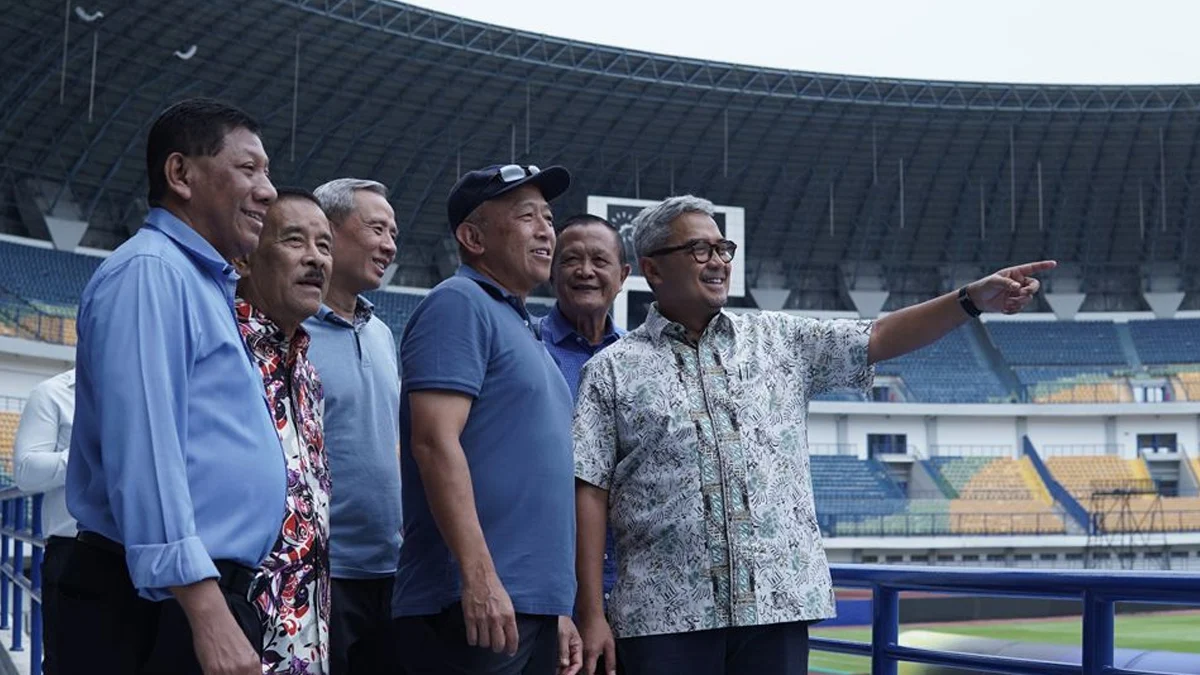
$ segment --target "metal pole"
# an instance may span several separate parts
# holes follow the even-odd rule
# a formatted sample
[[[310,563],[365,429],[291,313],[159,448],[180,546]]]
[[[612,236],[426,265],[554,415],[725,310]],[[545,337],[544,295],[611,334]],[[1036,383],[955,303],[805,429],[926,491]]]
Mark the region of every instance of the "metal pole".
[[[1161,221],[1162,231],[1166,233],[1167,227],[1167,188],[1165,166],[1165,150],[1164,129],[1160,127],[1159,132],[1160,156],[1160,185]]]
[[[71,0],[66,0],[65,4],[64,17],[63,46],[60,86],[60,104],[63,104],[65,99],[65,85],[67,65],[70,16],[70,4]]]
[[[635,157],[635,198],[640,199],[640,159]]]
[[[1010,146],[1010,231],[1015,233],[1015,219],[1016,213],[1015,194],[1015,151],[1014,128],[1010,126],[1009,134]]]
[[[899,161],[899,207],[900,229],[905,229],[905,212],[904,167],[904,161],[902,157]]]
[[[728,113],[728,109],[725,109],[724,114],[724,129],[723,152],[724,157],[723,164],[723,176],[727,178],[728,174],[729,148],[729,136]]]
[[[515,154],[516,152],[516,137],[517,133],[516,128],[516,124],[511,124],[510,151],[510,163],[516,164]]]
[[[979,202],[980,206],[980,236],[982,240],[986,237],[986,220],[985,197],[984,187],[981,182],[979,189],[979,194],[980,198]]]
[[[1044,227],[1043,196],[1042,167],[1040,160],[1037,163],[1038,195],[1038,217],[1039,231],[1043,231]]]
[[[1139,208],[1139,228],[1140,236],[1143,240],[1145,236],[1145,218],[1144,207],[1143,186],[1139,181],[1139,202],[1138,200]]]
[[[1083,598],[1082,673],[1100,673],[1113,666],[1114,648],[1114,614],[1113,603],[1106,600],[1093,591],[1084,591]]]
[[[295,37],[294,81],[293,82],[293,105],[291,127],[290,159],[294,164],[295,158],[297,122],[298,112],[298,94],[300,63],[300,35],[298,32]]]
[[[872,165],[873,185],[878,183],[878,166],[877,143],[877,126],[873,122],[872,127]]]
[[[829,232],[831,237],[834,236],[834,186],[832,182],[829,185]]]
[[[670,161],[670,183],[669,190],[670,196],[675,196],[675,165],[673,157]]]
[[[895,590],[876,585],[873,590],[872,651],[872,658],[871,674],[876,675],[897,675],[897,662],[887,655],[884,651],[898,646],[899,622],[899,593]]]
[[[530,152],[530,135],[531,99],[530,86],[527,81],[526,90],[526,106],[525,129],[525,153],[527,157]]]
[[[90,124],[93,119],[95,83],[96,75],[96,70],[98,51],[98,31],[93,33],[93,47],[91,71],[91,78],[89,96],[88,121]]]

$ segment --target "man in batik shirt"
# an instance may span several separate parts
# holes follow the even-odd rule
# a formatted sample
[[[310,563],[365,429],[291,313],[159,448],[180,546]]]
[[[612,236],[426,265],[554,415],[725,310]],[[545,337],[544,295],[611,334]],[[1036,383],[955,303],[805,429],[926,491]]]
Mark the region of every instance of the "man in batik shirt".
[[[838,387],[869,388],[873,378],[872,364],[924,347],[985,309],[1014,313],[1030,302],[1040,284],[1030,275],[1054,267],[1052,261],[1008,268],[931,301],[891,313],[877,321],[820,321],[774,312],[739,315],[724,312],[736,244],[723,238],[706,199],[674,197],[644,210],[635,221],[635,246],[641,270],[657,298],[644,324],[590,360],[583,370],[574,424],[577,488],[578,517],[598,521],[577,527],[597,539],[578,551],[602,551],[603,519],[608,516],[619,554],[617,584],[609,599],[607,622],[600,597],[579,600],[579,624],[586,646],[604,645],[615,633],[618,659],[627,675],[686,672],[690,675],[799,675],[807,673],[808,623],[834,615],[834,596],[813,505],[806,432],[808,401],[824,391]],[[594,560],[577,568],[598,576],[601,564]],[[579,587],[600,589],[598,578]]]
[[[329,570],[329,499],[331,484],[322,432],[323,392],[315,370],[307,359],[309,337],[300,324],[319,310],[324,297],[332,265],[332,230],[314,195],[302,190],[278,188],[279,198],[267,212],[257,249],[245,260],[237,263],[240,280],[235,308],[238,324],[249,351],[262,376],[266,399],[284,452],[287,470],[287,491],[279,538],[258,572],[252,595],[264,619],[263,672],[292,675],[325,675],[328,671],[330,587]]]

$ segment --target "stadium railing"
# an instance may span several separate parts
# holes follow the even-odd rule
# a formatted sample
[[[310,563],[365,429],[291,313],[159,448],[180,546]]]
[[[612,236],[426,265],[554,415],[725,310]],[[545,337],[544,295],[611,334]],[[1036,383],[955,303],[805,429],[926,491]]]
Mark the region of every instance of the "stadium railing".
[[[12,486],[0,489],[0,630],[12,630],[8,652],[25,652],[24,636],[25,598],[29,599],[29,675],[40,675],[42,658],[42,623],[41,572],[45,541],[41,531],[42,494],[27,494]],[[27,545],[29,549],[30,563],[27,574],[25,567]]]
[[[1065,445],[1043,445],[1038,451],[1043,457],[1060,456],[1100,456],[1107,455],[1120,456],[1122,447],[1118,444],[1069,444]]]
[[[930,457],[1015,457],[1015,450],[1013,445],[930,445],[928,449]]]
[[[899,662],[912,662],[980,671],[1026,675],[1132,675],[1146,672],[1114,667],[1114,605],[1118,602],[1141,602],[1172,605],[1200,605],[1200,576],[1175,573],[1120,573],[1087,571],[1077,572],[989,569],[956,569],[866,565],[832,565],[834,587],[870,589],[872,593],[872,640],[870,644],[816,637],[809,639],[812,649],[870,657],[872,675],[897,675]],[[1082,600],[1082,658],[1079,664],[1035,661],[1029,659],[934,650],[900,645],[899,616],[901,591]]]

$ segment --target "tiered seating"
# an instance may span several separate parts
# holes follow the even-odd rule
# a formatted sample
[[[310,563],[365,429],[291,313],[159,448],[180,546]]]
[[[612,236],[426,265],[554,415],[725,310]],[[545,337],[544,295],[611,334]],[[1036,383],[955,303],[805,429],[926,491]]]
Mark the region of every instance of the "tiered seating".
[[[1037,366],[1013,368],[1022,384],[1026,386],[1032,401],[1036,403],[1116,403],[1133,401],[1132,391],[1124,379],[1112,377],[1112,367],[1056,367]]]
[[[12,460],[14,441],[20,417],[19,413],[14,412],[0,411],[0,485],[10,483],[12,479],[13,464]]]
[[[1045,459],[1045,464],[1057,480],[1077,499],[1086,506],[1097,483],[1112,483],[1116,481],[1133,481],[1146,482],[1150,481],[1148,470],[1142,460],[1130,460],[1112,456],[1053,456]]]
[[[1183,364],[1200,362],[1200,319],[1177,319],[1173,320],[1130,321],[1128,327],[1140,360],[1145,364],[1150,365]]]
[[[1045,487],[1038,478],[1029,459],[1024,457],[1019,460],[1006,457],[937,457],[931,463],[958,493],[960,497],[949,502],[949,521],[953,532],[960,534],[1019,534],[1060,533],[1065,531],[1065,524],[1053,508],[1053,503]]]
[[[1014,366],[1099,366],[1128,367],[1114,323],[1105,321],[1035,322],[1013,321],[993,321],[986,324],[988,333],[1008,364]]]
[[[1010,394],[990,367],[971,347],[969,329],[964,327],[950,333],[941,340],[916,352],[877,365],[877,374],[899,376],[917,401],[939,403],[973,403],[1008,400]]]
[[[376,291],[363,294],[367,299],[375,305],[375,314],[391,328],[396,337],[397,346],[409,317],[423,299],[422,295],[407,293],[398,293],[387,291]]]
[[[1103,512],[1092,512],[1092,518],[1097,527],[1109,532],[1155,532],[1200,531],[1200,498],[1194,497],[1178,498],[1158,498],[1146,495],[1129,498],[1127,511],[1124,502],[1110,501]]]
[[[1176,400],[1196,401],[1200,401],[1200,371],[1181,371],[1176,373],[1172,379],[1172,383]]]
[[[102,259],[96,257],[0,241],[0,287],[29,302],[40,310],[61,314],[61,308],[72,308],[77,304],[84,288]]]
[[[887,475],[885,469],[876,461],[836,455],[815,455],[810,457],[810,469],[818,519],[824,530],[832,534],[843,535],[872,532],[878,534],[879,522],[878,517],[903,513],[907,505],[903,492]]]

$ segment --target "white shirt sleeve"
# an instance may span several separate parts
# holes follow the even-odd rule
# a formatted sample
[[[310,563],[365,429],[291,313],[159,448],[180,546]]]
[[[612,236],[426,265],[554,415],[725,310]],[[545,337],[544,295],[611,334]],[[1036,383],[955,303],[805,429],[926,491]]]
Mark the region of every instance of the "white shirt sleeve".
[[[63,386],[56,379],[34,388],[26,404],[19,423],[14,442],[14,477],[18,488],[28,492],[39,492],[65,486],[68,457],[67,447],[58,447],[60,418],[63,413],[49,388],[55,386]]]

